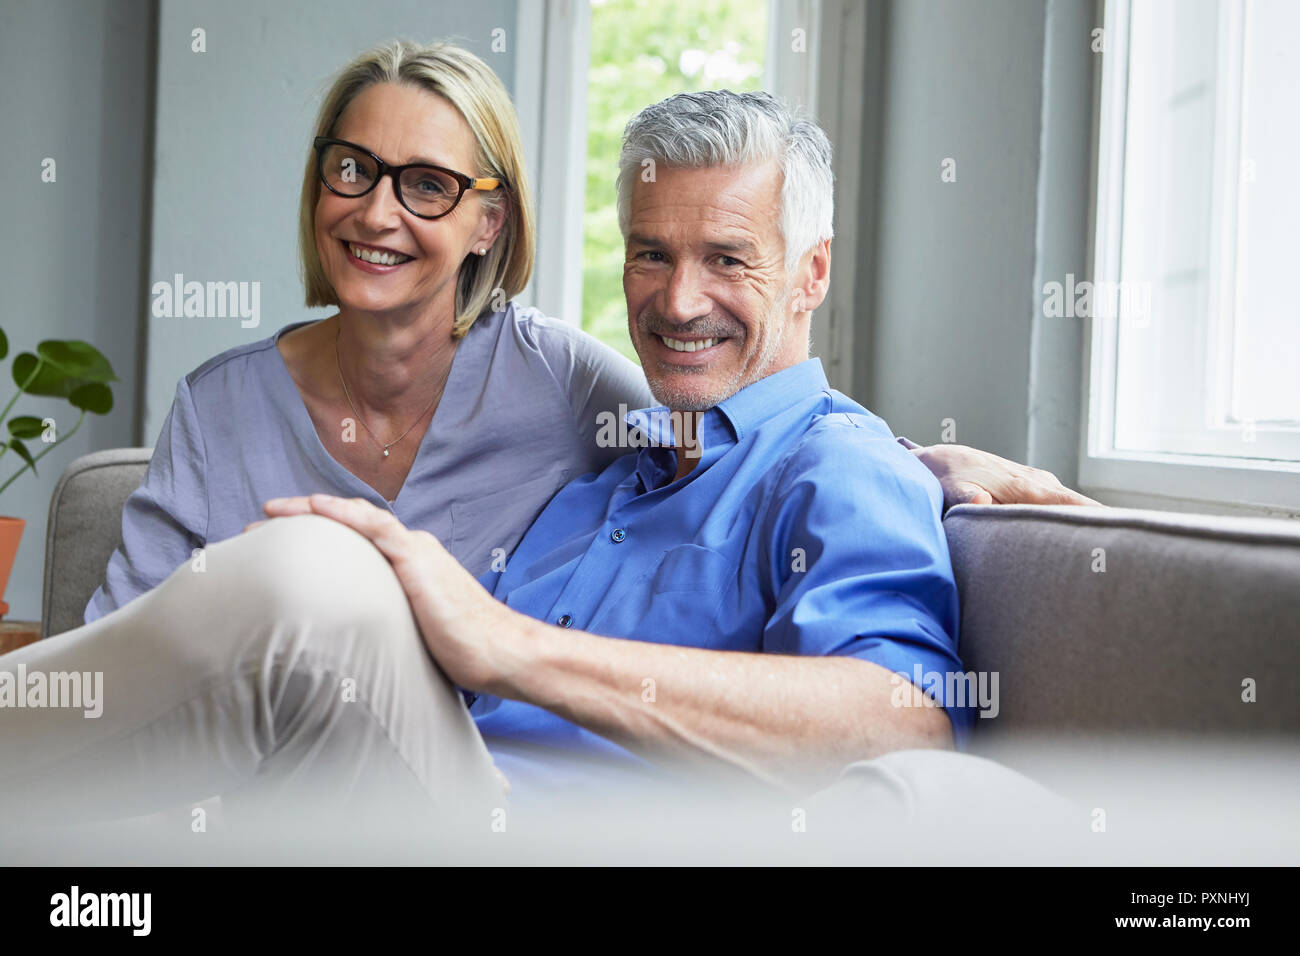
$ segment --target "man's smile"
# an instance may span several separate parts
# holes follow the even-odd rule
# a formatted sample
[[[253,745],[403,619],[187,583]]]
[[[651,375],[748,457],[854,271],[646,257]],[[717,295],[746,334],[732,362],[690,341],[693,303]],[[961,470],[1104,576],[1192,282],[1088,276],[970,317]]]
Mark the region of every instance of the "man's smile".
[[[710,349],[728,340],[731,337],[725,336],[695,337],[673,337],[652,332],[666,347],[678,352],[689,353]]]
[[[706,364],[714,358],[732,339],[728,336],[688,337],[679,338],[651,332],[651,338],[655,343],[658,361],[683,366],[698,366]]]

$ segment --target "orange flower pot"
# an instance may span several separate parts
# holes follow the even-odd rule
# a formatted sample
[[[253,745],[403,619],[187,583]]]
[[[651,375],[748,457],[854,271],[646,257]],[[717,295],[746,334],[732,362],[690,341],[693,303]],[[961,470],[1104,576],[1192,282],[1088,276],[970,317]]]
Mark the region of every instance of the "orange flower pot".
[[[11,517],[0,517],[0,598],[3,598],[15,560],[25,526],[25,519]],[[0,619],[9,612],[9,605],[0,599]]]

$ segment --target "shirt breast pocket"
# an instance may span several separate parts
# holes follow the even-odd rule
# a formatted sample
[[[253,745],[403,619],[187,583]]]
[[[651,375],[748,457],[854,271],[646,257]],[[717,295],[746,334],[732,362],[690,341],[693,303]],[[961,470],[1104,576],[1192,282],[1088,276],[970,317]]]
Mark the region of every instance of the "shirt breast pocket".
[[[650,591],[655,594],[684,591],[691,592],[707,592],[720,590],[726,578],[729,564],[721,553],[698,545],[687,544],[678,546],[667,551],[651,579]]]
[[[700,546],[688,544],[669,549],[648,582],[645,611],[638,626],[644,629],[644,634],[628,635],[636,639],[703,648],[718,647],[720,636],[715,620],[725,590],[734,578],[730,562],[722,553]]]

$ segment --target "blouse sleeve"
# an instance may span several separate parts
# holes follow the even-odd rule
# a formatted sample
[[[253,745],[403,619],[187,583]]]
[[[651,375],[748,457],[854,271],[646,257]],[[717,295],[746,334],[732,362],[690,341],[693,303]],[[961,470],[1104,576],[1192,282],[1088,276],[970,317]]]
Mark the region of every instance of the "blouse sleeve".
[[[143,482],[126,500],[122,517],[122,544],[112,553],[104,581],[91,598],[83,616],[87,624],[117,609],[161,583],[207,541],[208,501],[206,482],[206,455],[198,418],[188,380],[182,379],[157,441]]]
[[[570,405],[586,459],[593,470],[601,470],[627,452],[627,448],[599,440],[602,433],[609,435],[611,422],[616,433],[622,415],[629,411],[651,406],[655,403],[641,368],[616,350],[576,327],[543,315],[534,308],[523,311],[526,321]]]
[[[602,469],[627,452],[627,448],[614,446],[598,441],[605,420],[611,415],[615,427],[627,411],[649,407],[655,404],[641,367],[607,345],[586,333],[577,330],[574,345],[574,361],[567,391],[577,424],[580,438],[597,469]]]

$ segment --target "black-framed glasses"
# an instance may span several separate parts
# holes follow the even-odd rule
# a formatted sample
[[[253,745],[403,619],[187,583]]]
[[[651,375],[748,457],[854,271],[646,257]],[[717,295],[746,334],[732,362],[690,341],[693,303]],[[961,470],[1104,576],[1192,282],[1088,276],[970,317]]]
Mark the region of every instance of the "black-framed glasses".
[[[418,163],[392,167],[364,147],[346,141],[318,136],[314,141],[319,176],[325,187],[337,195],[350,198],[358,198],[370,193],[383,178],[391,176],[395,194],[402,205],[415,216],[425,219],[438,219],[450,213],[459,203],[466,190],[492,191],[500,187],[502,182],[495,178],[473,178],[459,172],[435,165]]]

